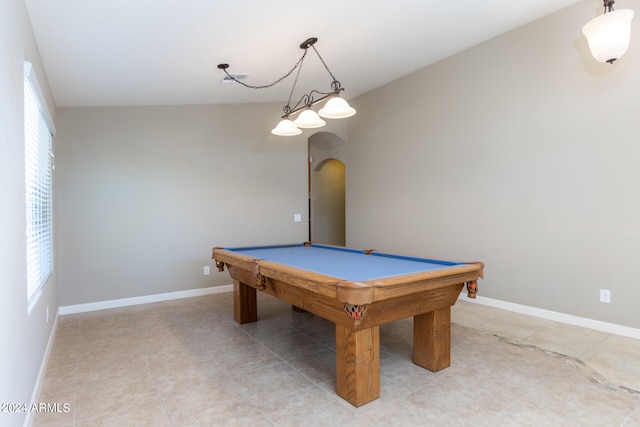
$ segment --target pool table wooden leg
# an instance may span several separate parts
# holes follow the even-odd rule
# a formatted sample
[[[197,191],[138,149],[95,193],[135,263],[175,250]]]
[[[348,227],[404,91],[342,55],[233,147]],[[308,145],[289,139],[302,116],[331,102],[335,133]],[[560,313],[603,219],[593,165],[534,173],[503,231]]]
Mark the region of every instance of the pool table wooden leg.
[[[245,284],[237,280],[234,280],[234,320],[238,323],[242,324],[257,321],[257,304],[256,289]]]
[[[414,316],[413,349],[413,359],[414,363],[427,369],[434,372],[450,366],[450,307]]]
[[[336,390],[338,395],[357,407],[376,399],[380,396],[380,370],[379,347],[379,325],[367,329],[355,330],[338,325],[336,325]]]

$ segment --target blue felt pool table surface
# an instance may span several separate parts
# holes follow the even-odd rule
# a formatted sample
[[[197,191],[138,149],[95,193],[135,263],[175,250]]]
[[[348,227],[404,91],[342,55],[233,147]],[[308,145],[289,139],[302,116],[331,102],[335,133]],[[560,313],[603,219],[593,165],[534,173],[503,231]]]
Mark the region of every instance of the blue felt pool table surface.
[[[274,262],[296,268],[338,278],[342,280],[360,282],[442,269],[462,265],[467,263],[398,255],[383,252],[371,251],[370,256],[363,250],[316,244],[311,245],[297,244],[290,245],[258,246],[252,247],[228,248],[228,250],[258,259]]]

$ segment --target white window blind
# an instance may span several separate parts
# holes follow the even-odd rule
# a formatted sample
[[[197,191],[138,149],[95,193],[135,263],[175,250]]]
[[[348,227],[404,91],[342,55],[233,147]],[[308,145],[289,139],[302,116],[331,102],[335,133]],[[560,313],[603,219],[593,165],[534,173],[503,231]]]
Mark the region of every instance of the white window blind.
[[[25,151],[26,226],[27,288],[29,302],[34,298],[50,277],[53,268],[52,237],[52,172],[53,164],[52,141],[52,131],[47,119],[47,115],[38,95],[37,87],[30,77],[30,67],[25,66],[24,91]]]

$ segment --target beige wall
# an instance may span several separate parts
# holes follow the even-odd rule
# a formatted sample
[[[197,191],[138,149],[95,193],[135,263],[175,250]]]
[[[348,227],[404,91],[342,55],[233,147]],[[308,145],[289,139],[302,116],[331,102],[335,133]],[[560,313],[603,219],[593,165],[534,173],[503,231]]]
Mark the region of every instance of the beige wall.
[[[24,164],[23,61],[32,61],[35,73],[52,114],[54,113],[46,78],[42,70],[38,51],[23,0],[3,0],[0,4],[0,184],[1,191],[0,216],[0,322],[2,329],[0,339],[0,403],[30,403],[57,311],[57,296],[55,277],[50,281],[38,300],[29,310],[27,299],[26,273]],[[27,414],[20,412],[9,413],[3,412],[0,416],[0,425],[5,426],[22,426]],[[50,315],[47,322],[46,315],[47,307]]]
[[[486,262],[486,279],[479,284],[481,296],[638,328],[637,306],[640,296],[637,276],[640,236],[640,20],[633,21],[631,50],[615,65],[601,64],[592,60],[580,27],[599,12],[592,1],[583,2],[447,59],[386,86],[359,97],[352,103],[359,113],[349,121],[347,177],[347,245]],[[611,289],[611,305],[598,302],[600,288]],[[634,6],[621,0],[616,8]]]
[[[58,185],[58,273],[60,305],[64,306],[194,289],[231,283],[228,273],[218,273],[210,257],[212,246],[234,246],[301,242],[307,239],[307,189],[306,140],[304,136],[286,139],[269,135],[270,127],[279,116],[278,105],[257,104],[237,106],[136,107],[113,108],[58,108],[58,126],[57,163]],[[211,276],[203,276],[204,265],[211,265]],[[303,214],[303,222],[293,222],[295,213]]]

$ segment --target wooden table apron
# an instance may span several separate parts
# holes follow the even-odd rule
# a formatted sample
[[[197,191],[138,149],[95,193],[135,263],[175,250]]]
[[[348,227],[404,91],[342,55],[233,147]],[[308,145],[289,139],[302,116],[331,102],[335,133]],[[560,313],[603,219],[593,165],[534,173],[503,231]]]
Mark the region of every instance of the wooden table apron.
[[[456,302],[465,282],[476,281],[481,273],[481,265],[467,264],[447,268],[445,274],[440,270],[361,283],[342,282],[332,277],[249,257],[215,247],[213,257],[217,262],[225,264],[234,282],[234,319],[240,324],[257,321],[257,308],[256,293],[258,289],[270,295],[336,323],[336,393],[355,406],[360,406],[379,397],[380,392],[379,325],[414,316],[413,340],[413,362],[434,372],[450,366],[450,307]],[[363,316],[356,320],[347,315],[345,304],[367,308]]]

